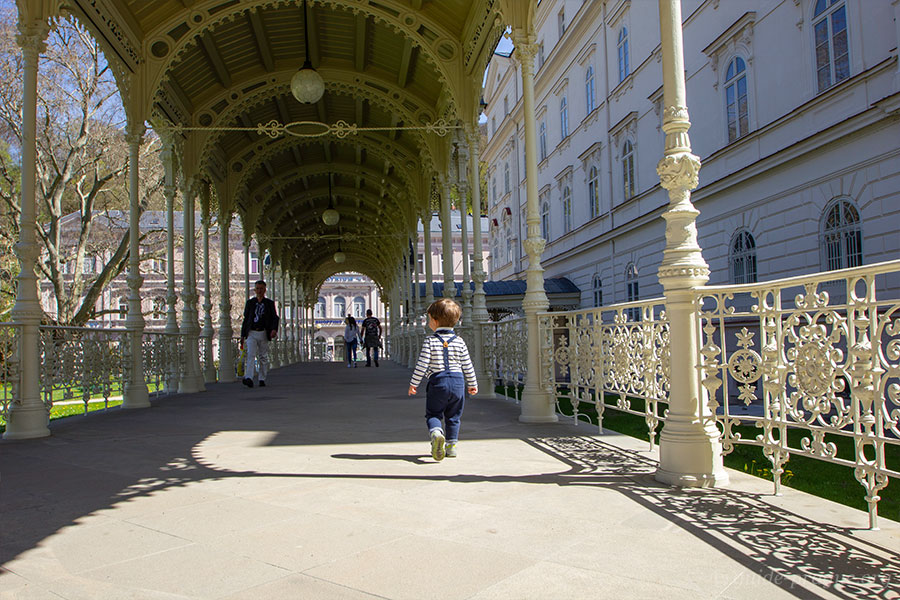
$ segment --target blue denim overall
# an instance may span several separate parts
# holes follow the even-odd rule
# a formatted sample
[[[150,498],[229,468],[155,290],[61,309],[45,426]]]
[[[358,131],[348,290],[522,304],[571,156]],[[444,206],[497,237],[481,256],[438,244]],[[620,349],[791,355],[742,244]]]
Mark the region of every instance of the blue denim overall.
[[[437,332],[433,335],[441,341],[443,348],[444,371],[438,372],[431,375],[426,387],[426,420],[429,432],[435,429],[444,429],[446,442],[454,442],[458,441],[460,421],[464,406],[465,394],[465,381],[463,373],[450,372],[449,355],[449,343],[458,336],[452,335],[446,341]],[[442,428],[442,417],[446,423],[446,427]]]

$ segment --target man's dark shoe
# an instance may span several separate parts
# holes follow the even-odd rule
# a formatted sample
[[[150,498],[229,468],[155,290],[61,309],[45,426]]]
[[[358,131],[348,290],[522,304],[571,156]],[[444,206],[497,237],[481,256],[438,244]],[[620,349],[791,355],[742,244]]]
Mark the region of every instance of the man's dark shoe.
[[[371,367],[372,366],[371,363],[367,362],[365,366],[367,367]]]
[[[376,359],[375,364],[376,365],[374,366],[379,367],[379,363]]]
[[[266,384],[264,380],[259,380],[259,387],[266,387]]]
[[[242,381],[243,384],[250,388],[252,388],[254,384],[253,385],[253,380],[250,378],[244,378]]]

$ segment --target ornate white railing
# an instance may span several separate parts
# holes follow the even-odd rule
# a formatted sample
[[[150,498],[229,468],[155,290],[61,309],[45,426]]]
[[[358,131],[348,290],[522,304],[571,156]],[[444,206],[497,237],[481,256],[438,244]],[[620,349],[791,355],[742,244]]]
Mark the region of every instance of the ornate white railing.
[[[503,393],[519,402],[524,384],[527,367],[527,334],[525,318],[516,318],[503,321],[482,323],[482,336],[484,368],[486,374],[494,380],[495,384],[503,387]]]
[[[601,432],[605,409],[610,408],[645,418],[651,449],[655,446],[658,425],[663,420],[669,392],[669,339],[663,299],[652,299],[584,310],[538,314],[541,337],[543,382],[556,399],[558,410],[562,409],[561,403],[569,404],[575,420],[595,418]],[[590,407],[594,415],[585,412]]]
[[[152,392],[158,395],[164,393],[168,394],[177,393],[179,385],[183,375],[185,362],[184,353],[184,335],[169,333],[158,330],[146,330],[142,340],[145,379]]]
[[[20,375],[18,354],[19,326],[9,323],[0,323],[0,387],[0,415],[4,420],[7,418],[10,405],[17,396],[20,383]]]
[[[900,304],[896,292],[900,287],[900,260],[874,265],[749,285],[705,287],[698,290],[702,331],[700,377],[712,406],[716,408],[725,452],[730,452],[736,443],[759,446],[771,462],[776,494],[780,489],[780,479],[790,455],[803,456],[850,467],[865,491],[872,528],[876,526],[878,495],[892,477],[900,477],[900,465],[886,463],[887,449],[900,445]],[[878,292],[890,289],[894,299],[879,299]],[[756,426],[754,431],[741,430],[740,425]]]
[[[41,358],[40,385],[46,408],[50,410],[54,403],[77,400],[83,403],[85,413],[88,409],[90,400],[102,400],[106,408],[111,398],[122,396],[125,381],[124,364],[130,351],[127,329],[101,329],[55,326],[40,326],[40,346]]]

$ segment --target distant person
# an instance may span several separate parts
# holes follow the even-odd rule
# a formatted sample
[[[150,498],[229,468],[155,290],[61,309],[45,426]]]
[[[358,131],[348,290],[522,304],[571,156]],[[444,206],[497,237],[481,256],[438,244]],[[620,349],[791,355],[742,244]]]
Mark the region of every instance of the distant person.
[[[475,372],[465,341],[454,333],[453,328],[459,320],[461,313],[460,306],[451,299],[443,298],[431,304],[427,310],[429,327],[436,333],[425,338],[409,386],[408,395],[413,396],[423,378],[428,377],[426,389],[426,421],[431,441],[431,454],[435,461],[440,461],[445,457],[456,458],[461,416],[463,411],[466,391],[471,395],[476,395],[478,390]]]
[[[249,299],[245,305],[243,321],[241,331],[241,346],[242,350],[246,339],[247,347],[243,384],[251,388],[254,386],[254,376],[258,374],[258,382],[260,387],[265,387],[269,364],[268,353],[269,341],[276,338],[279,320],[274,301],[265,297],[266,289],[266,284],[263,280],[255,281],[255,297]]]
[[[377,368],[379,365],[379,349],[381,345],[381,340],[382,330],[380,322],[376,317],[372,316],[372,309],[367,309],[366,316],[361,325],[363,336],[363,343],[366,349],[366,367],[371,367],[372,363],[372,358],[371,353],[374,349],[374,363]]]
[[[344,338],[345,346],[345,353],[347,360],[347,365],[349,369],[351,367],[356,368],[357,349],[359,342],[360,331],[356,321],[352,315],[348,314],[345,320]]]

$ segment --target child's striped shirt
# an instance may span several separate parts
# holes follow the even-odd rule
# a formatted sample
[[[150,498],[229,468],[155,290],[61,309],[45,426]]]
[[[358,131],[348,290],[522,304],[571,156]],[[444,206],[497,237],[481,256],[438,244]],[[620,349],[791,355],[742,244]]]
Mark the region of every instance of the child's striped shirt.
[[[439,372],[458,372],[464,375],[467,387],[477,387],[477,382],[475,373],[465,341],[448,328],[440,328],[434,334],[425,338],[410,382],[410,386],[417,387],[424,378]],[[445,364],[444,343],[447,343],[447,364]]]

